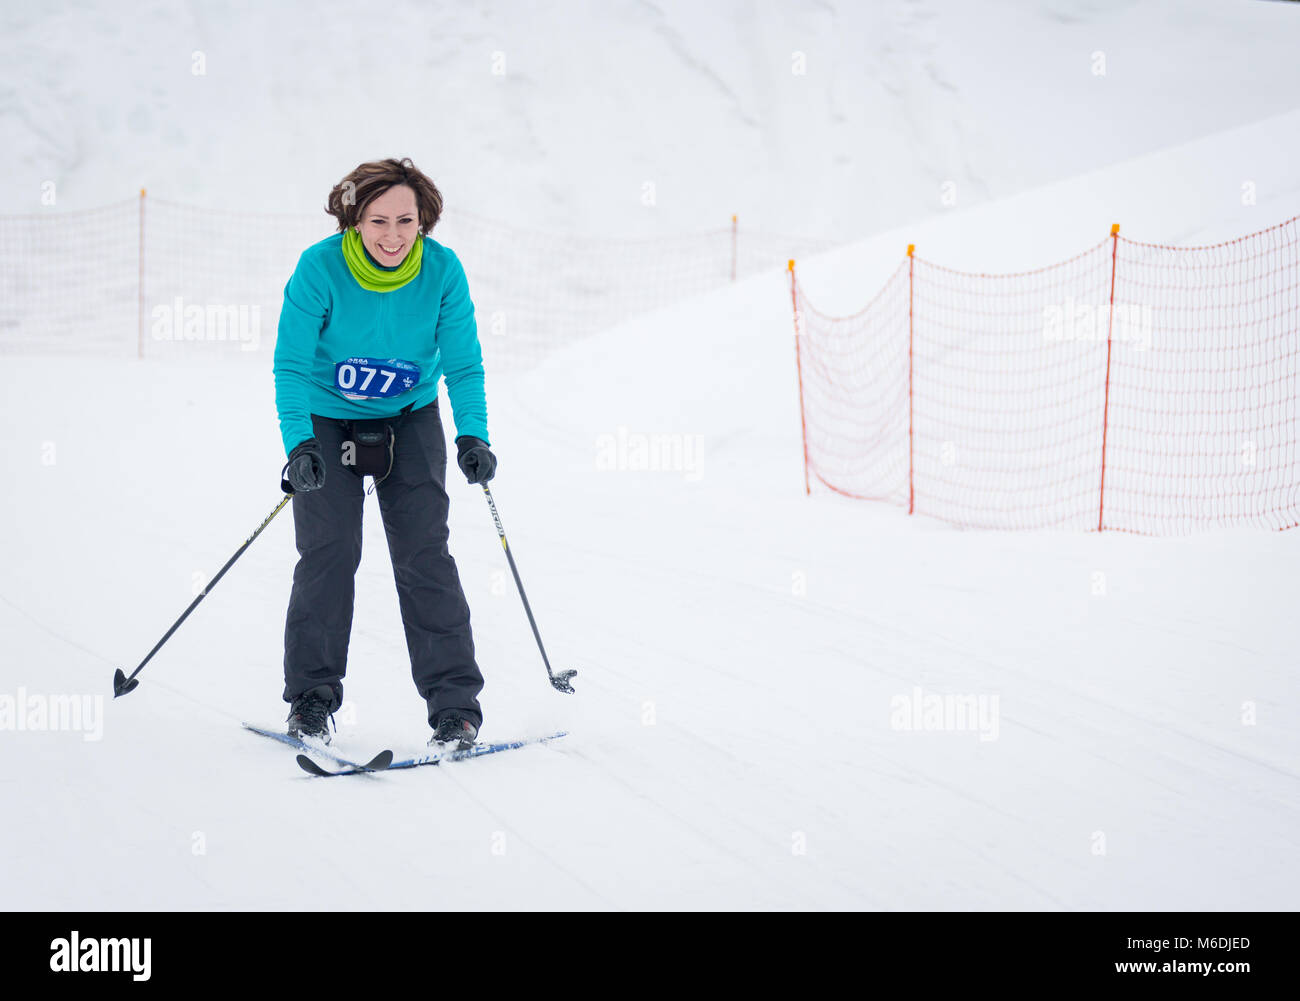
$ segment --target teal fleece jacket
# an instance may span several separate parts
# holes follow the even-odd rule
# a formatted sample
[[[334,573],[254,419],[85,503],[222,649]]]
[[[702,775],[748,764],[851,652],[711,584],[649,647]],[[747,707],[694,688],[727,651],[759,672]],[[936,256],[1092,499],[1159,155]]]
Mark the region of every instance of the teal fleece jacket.
[[[484,371],[474,312],[463,267],[454,252],[425,236],[420,273],[403,287],[387,292],[369,291],[356,282],[342,254],[342,234],[335,234],[304,250],[285,288],[274,356],[275,401],[286,455],[314,434],[310,415],[358,419],[395,416],[410,403],[415,410],[437,399],[439,378],[445,378],[458,436],[471,435],[488,442]]]

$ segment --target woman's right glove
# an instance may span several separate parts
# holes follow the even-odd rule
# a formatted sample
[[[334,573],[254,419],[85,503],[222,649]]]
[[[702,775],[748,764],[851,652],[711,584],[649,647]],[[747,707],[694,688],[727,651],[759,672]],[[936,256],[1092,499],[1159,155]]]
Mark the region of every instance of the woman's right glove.
[[[314,437],[297,445],[289,455],[285,469],[288,482],[295,492],[307,492],[322,487],[325,479],[325,466],[319,444]]]
[[[485,484],[493,478],[498,461],[485,441],[473,436],[463,435],[456,439],[458,454],[457,459],[460,469],[466,476],[470,484]]]

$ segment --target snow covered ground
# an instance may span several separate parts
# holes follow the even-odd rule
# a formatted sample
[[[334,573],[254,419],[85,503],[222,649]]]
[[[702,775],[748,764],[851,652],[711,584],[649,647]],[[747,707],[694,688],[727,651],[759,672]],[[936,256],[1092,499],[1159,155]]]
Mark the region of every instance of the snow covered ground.
[[[776,271],[610,329],[526,374],[488,374],[489,419],[500,468],[492,487],[553,664],[578,670],[573,697],[550,689],[481,493],[451,474],[451,530],[485,675],[485,740],[570,731],[565,739],[467,763],[330,782],[304,777],[286,749],[241,731],[239,721],[279,724],[283,622],[295,557],[290,512],[280,514],[144,671],[134,694],[110,700],[113,668],[130,670],[276,503],[282,455],[272,400],[271,345],[225,358],[131,360],[6,355],[0,413],[6,455],[0,515],[9,532],[0,566],[0,773],[9,822],[0,826],[6,907],[16,909],[299,908],[307,885],[324,908],[1293,909],[1300,896],[1300,706],[1293,613],[1300,577],[1300,533],[1221,532],[1173,540],[1106,534],[962,532],[874,505],[803,493],[788,277]],[[1100,240],[1115,220],[1134,238],[1176,242],[1236,236],[1296,213],[1295,62],[1269,56],[1285,43],[1283,4],[1040,4],[1016,25],[1071,33],[1085,50],[1130,46],[1143,58],[1108,61],[1146,74],[1102,143],[1080,145],[1076,169],[1105,168],[1031,192],[1023,184],[1076,174],[1052,156],[1055,51],[1021,38],[1032,72],[962,40],[982,21],[964,5],[898,5],[948,47],[913,61],[915,35],[871,37],[869,52],[924,79],[964,64],[1045,81],[1023,116],[996,104],[986,119],[1040,154],[987,188],[1000,202],[921,211],[946,165],[850,212],[851,233],[879,235],[799,266],[819,307],[845,313],[863,305],[909,242],[938,263],[992,269],[1039,266]],[[363,123],[357,150],[258,123],[247,146],[187,144],[194,107],[174,104],[160,119],[88,104],[56,90],[11,94],[6,113],[44,124],[56,108],[86,145],[62,160],[89,198],[104,176],[135,190],[141,163],[123,120],[146,150],[168,149],[199,197],[303,149],[314,193],[380,141]],[[339,749],[421,753],[428,729],[412,682],[377,504],[369,499]],[[552,187],[529,223],[591,226],[617,194],[565,181],[560,156],[519,162]],[[274,66],[275,44],[244,64],[271,104],[312,108],[331,74],[298,77]],[[3,713],[21,695],[38,707],[71,695],[90,699],[81,729],[21,729]],[[1159,71],[1139,43],[1179,15],[1197,32],[1168,50],[1219,68],[1207,77]],[[917,81],[898,91],[901,121],[946,142],[961,114],[931,105]],[[464,189],[526,202],[538,192],[505,169],[462,174]],[[8,11],[9,37],[60,51],[59,24]],[[196,29],[177,38],[187,72],[192,37],[221,37],[230,23],[195,6]],[[811,222],[838,216],[830,186],[802,206]],[[46,177],[41,145],[20,141],[22,171]],[[684,159],[677,182],[733,183],[726,168],[704,177]],[[910,151],[934,146],[884,124],[881,133]],[[872,56],[861,71],[887,90],[896,83]],[[953,147],[972,151],[974,178],[984,161],[977,131]],[[755,98],[761,140],[779,101]],[[592,162],[589,175],[616,187],[614,168]],[[739,189],[760,197],[780,171]],[[104,13],[99,38],[126,29]],[[1256,205],[1241,201],[1245,181],[1258,183]],[[1241,73],[1249,51],[1266,78]],[[508,114],[489,127],[529,129]],[[718,199],[707,187],[689,214]],[[1090,41],[1103,28],[1123,46]],[[838,127],[861,137],[864,118]],[[473,44],[498,47],[486,27]],[[1049,130],[1030,142],[1029,119]]]
[[[300,775],[287,750],[242,732],[239,720],[278,723],[283,619],[295,556],[288,514],[274,522],[146,669],[136,693],[102,705],[102,740],[76,732],[0,732],[0,780],[20,822],[0,827],[9,906],[48,908],[297,907],[302,885],[329,871],[331,907],[712,908],[1288,908],[1297,900],[1300,812],[1293,606],[1300,579],[1300,533],[1220,533],[1177,541],[1110,535],[960,533],[885,508],[802,494],[797,413],[782,275],[770,275],[625,325],[527,375],[489,379],[490,418],[501,467],[493,489],[554,665],[579,669],[574,697],[550,689],[478,490],[453,486],[452,542],[471,605],[484,674],[485,739],[570,731],[564,741],[454,766],[327,783]],[[253,364],[12,359],[0,411],[11,456],[0,516],[13,534],[0,570],[1,692],[107,694],[113,667],[130,669],[276,502],[280,458],[266,355]],[[428,733],[409,672],[382,529],[370,500],[339,747],[418,753]],[[984,713],[931,730],[926,699],[956,697]],[[638,448],[666,443],[668,470],[639,470]]]

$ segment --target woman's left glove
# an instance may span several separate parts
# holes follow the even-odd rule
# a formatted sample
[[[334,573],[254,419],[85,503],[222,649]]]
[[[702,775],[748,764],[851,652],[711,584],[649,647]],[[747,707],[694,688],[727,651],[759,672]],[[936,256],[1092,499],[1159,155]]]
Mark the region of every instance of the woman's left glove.
[[[493,478],[498,461],[486,443],[477,437],[465,435],[456,439],[458,452],[457,459],[460,469],[467,476],[469,484],[485,484]]]
[[[300,443],[289,454],[287,463],[282,473],[282,479],[292,487],[292,492],[302,493],[321,488],[325,479],[325,466],[320,445],[314,437]]]

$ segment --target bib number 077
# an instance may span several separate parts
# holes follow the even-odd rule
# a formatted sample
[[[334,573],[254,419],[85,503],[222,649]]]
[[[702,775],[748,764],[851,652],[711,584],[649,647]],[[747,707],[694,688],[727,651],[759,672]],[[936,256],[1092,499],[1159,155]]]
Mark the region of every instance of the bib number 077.
[[[386,396],[397,374],[396,370],[385,370],[371,366],[360,366],[344,363],[338,368],[338,384],[341,389],[352,390],[355,385],[357,394],[368,394],[373,379],[378,375],[384,382],[373,395]],[[357,386],[358,372],[361,377],[361,385]]]
[[[381,360],[362,357],[351,357],[337,363],[335,367],[335,386],[342,395],[350,399],[380,399],[399,395],[413,388],[419,382],[420,372],[418,365],[398,359]]]

